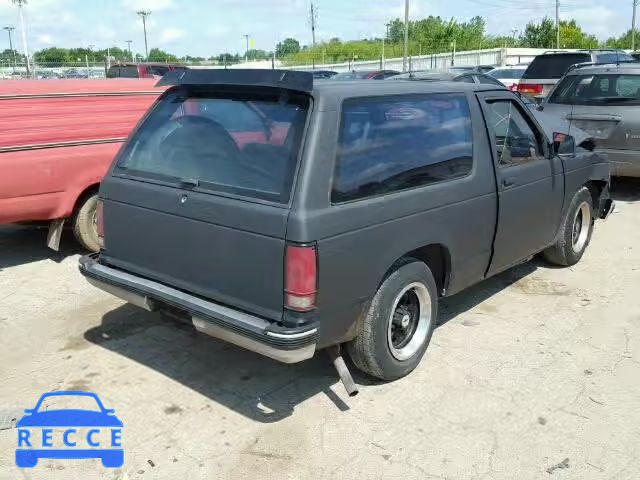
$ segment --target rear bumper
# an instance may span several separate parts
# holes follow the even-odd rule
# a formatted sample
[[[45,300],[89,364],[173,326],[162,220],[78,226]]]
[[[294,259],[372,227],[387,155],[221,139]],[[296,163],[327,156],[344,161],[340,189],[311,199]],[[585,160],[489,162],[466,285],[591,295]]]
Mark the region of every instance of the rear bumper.
[[[179,309],[190,316],[196,329],[206,334],[285,363],[295,363],[311,358],[315,352],[318,335],[317,323],[295,328],[287,328],[261,318],[198,297],[157,282],[104,265],[99,262],[99,253],[82,257],[79,262],[79,270],[91,284],[126,301],[149,311],[161,310],[167,306]]]

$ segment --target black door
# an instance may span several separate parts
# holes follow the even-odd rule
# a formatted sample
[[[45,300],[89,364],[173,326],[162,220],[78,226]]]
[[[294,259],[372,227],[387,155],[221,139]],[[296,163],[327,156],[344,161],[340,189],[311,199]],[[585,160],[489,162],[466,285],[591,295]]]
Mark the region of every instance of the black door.
[[[538,252],[552,243],[559,223],[564,185],[560,160],[549,155],[548,140],[520,102],[516,101],[511,94],[497,94],[493,93],[480,96],[493,145],[499,201],[499,211],[493,259],[488,271],[489,275],[499,272]]]

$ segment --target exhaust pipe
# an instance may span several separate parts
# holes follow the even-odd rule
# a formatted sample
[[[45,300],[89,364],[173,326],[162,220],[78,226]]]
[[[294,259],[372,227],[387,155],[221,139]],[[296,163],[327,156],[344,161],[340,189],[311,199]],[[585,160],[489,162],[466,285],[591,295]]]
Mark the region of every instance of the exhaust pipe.
[[[336,345],[327,348],[327,351],[336,369],[345,389],[350,397],[356,396],[359,392],[357,384],[355,383],[343,358],[340,351],[340,345]]]

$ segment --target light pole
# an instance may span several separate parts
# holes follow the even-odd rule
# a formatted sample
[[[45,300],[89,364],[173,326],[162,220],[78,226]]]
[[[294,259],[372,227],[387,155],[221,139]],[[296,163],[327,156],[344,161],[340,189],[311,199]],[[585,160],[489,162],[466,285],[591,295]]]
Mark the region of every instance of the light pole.
[[[141,10],[136,12],[142,19],[143,25],[144,34],[145,48],[145,58],[148,62],[148,44],[147,39],[146,20],[147,18],[152,12],[148,10]]]
[[[245,63],[249,62],[248,61],[249,42],[250,35],[248,34],[244,34],[243,37],[245,38],[246,42],[245,59]]]
[[[516,42],[516,36],[518,32],[518,30],[517,28],[514,28],[510,31],[512,32],[513,44],[515,48]]]
[[[405,0],[405,14],[404,37],[404,42],[403,65],[403,72],[407,71],[408,46],[409,32],[409,0]]]
[[[28,48],[25,22],[23,8],[27,4],[27,0],[11,0],[12,4],[16,5],[19,9],[19,13],[21,25],[21,29],[23,48],[24,53],[26,62],[26,68],[27,76],[30,76],[30,72],[29,53]]]
[[[639,0],[633,0],[632,24],[631,33],[631,48],[635,53],[636,33],[636,15],[637,9],[639,2]]]
[[[126,40],[126,42],[128,45],[128,50],[129,56],[130,56],[132,61],[134,61],[134,60],[131,47],[132,43],[132,40]]]
[[[10,49],[13,55],[13,70],[15,73],[17,64],[16,59],[16,54],[14,49],[13,48],[12,34],[15,29],[15,27],[11,26],[6,26],[2,28],[8,32]]]

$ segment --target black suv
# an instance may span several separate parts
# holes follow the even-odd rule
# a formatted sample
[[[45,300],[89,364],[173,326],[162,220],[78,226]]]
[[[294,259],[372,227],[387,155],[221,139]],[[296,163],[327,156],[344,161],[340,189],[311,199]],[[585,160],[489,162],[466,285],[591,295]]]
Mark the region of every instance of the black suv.
[[[125,144],[101,184],[97,223],[103,243],[101,253],[81,258],[80,271],[96,286],[143,308],[180,315],[201,331],[287,363],[311,358],[317,349],[344,344],[359,369],[382,379],[397,379],[417,367],[437,323],[438,301],[542,252],[553,264],[572,265],[579,261],[588,246],[596,218],[605,218],[612,206],[608,196],[609,170],[607,162],[591,152],[589,141],[566,136],[552,141],[521,100],[507,89],[484,85],[446,82],[315,82],[311,73],[273,70],[190,70],[165,76],[159,84],[170,85]]]

